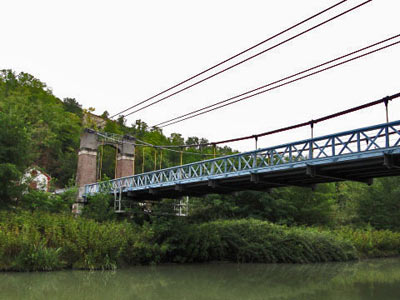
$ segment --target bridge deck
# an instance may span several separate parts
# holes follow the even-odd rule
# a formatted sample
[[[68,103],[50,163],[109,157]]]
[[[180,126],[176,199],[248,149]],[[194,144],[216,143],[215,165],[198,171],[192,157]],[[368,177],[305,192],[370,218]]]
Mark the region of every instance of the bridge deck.
[[[210,193],[230,193],[235,191],[250,190],[266,191],[272,188],[287,186],[305,186],[312,187],[316,184],[320,183],[350,180],[371,183],[371,179],[376,177],[400,175],[400,121],[396,121],[296,142],[258,150],[194,163],[93,184],[85,186],[85,195],[92,195],[101,191],[113,193],[121,193],[138,200],[148,200],[164,198],[176,198],[185,195],[199,196]]]

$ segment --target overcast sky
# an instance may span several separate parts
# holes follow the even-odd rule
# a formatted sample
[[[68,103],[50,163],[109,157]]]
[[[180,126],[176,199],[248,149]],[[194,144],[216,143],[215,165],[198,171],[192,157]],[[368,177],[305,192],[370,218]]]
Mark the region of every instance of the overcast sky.
[[[58,98],[73,97],[85,107],[94,107],[99,115],[106,110],[112,115],[250,46],[339,1],[317,0],[256,1],[212,0],[192,1],[186,0],[152,1],[24,0],[2,0],[0,4],[2,19],[0,58],[0,68],[28,72],[46,83]],[[388,49],[313,77],[205,115],[163,129],[165,133],[180,132],[184,137],[195,136],[204,137],[212,141],[259,133],[305,121],[400,92],[400,45]],[[139,118],[151,125],[240,93],[400,33],[400,0],[375,0],[363,7],[215,78],[128,118],[129,125]],[[330,121],[316,125],[315,136],[385,122],[384,106]],[[294,31],[256,49],[244,58],[362,2],[358,0],[349,0],[345,4]],[[259,139],[259,148],[310,137],[309,128]],[[400,120],[400,98],[390,104],[390,120]],[[254,149],[254,140],[229,145],[242,151]]]

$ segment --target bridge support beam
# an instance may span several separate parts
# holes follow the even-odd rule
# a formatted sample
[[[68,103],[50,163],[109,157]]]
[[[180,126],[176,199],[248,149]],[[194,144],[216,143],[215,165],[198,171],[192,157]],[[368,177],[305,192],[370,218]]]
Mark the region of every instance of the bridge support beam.
[[[174,190],[177,191],[182,192],[186,189],[185,188],[182,184],[177,184],[174,186]]]
[[[210,187],[215,190],[227,193],[233,193],[242,191],[244,190],[240,188],[236,188],[231,186],[222,185],[215,180],[210,180],[212,179],[208,180],[208,187]]]
[[[274,181],[268,181],[263,178],[258,174],[254,173],[252,173],[250,179],[250,181],[257,185],[260,184],[269,185],[267,186],[272,186],[267,189],[267,192],[271,192],[273,188],[281,187],[285,187],[292,186],[304,188],[310,188],[314,191],[315,190],[317,185],[315,184],[303,184],[305,185],[290,183],[286,183]]]
[[[397,157],[391,154],[384,154],[384,165],[389,169],[400,169],[400,164],[399,159],[396,159]]]
[[[373,178],[363,179],[356,178],[345,176],[341,176],[330,174],[324,173],[320,171],[319,171],[317,167],[311,165],[307,165],[306,168],[306,175],[311,176],[309,177],[315,178],[330,179],[334,181],[352,181],[364,183],[368,185],[372,185],[373,183]]]

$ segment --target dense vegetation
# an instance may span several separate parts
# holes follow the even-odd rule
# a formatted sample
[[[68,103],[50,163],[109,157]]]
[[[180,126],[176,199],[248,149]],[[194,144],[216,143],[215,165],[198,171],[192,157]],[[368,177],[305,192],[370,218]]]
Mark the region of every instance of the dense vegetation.
[[[315,191],[306,188],[292,187],[276,189],[269,193],[247,191],[228,195],[210,195],[200,198],[189,198],[190,217],[180,219],[155,215],[173,214],[173,201],[166,199],[159,204],[153,204],[153,216],[145,215],[139,207],[132,209],[130,218],[119,218],[112,212],[110,199],[103,195],[90,199],[81,218],[72,218],[69,213],[75,197],[75,190],[59,195],[31,190],[20,181],[27,167],[36,166],[51,175],[53,188],[74,186],[80,133],[84,127],[99,129],[91,108],[85,110],[74,98],[58,99],[43,82],[26,73],[16,74],[8,70],[2,70],[0,77],[0,270],[50,270],[69,267],[78,268],[113,268],[118,265],[167,262],[198,262],[216,260],[226,260],[238,262],[308,262],[341,261],[363,257],[376,257],[398,255],[400,250],[400,177],[377,179],[372,187],[350,181],[319,185]],[[120,134],[129,134],[149,143],[169,145],[191,145],[207,141],[203,138],[191,137],[185,140],[178,132],[166,137],[159,128],[150,128],[139,119],[129,127],[123,117],[111,122],[104,111],[105,131]],[[148,147],[137,147],[135,169],[138,173],[180,164],[180,153]],[[102,178],[114,178],[115,150],[107,146],[99,148],[99,157],[102,156]],[[183,154],[183,164],[213,156],[213,147],[193,147]],[[217,155],[234,153],[233,149],[217,147]]]
[[[172,220],[158,219],[152,224],[146,223],[142,226],[128,222],[109,221],[101,223],[85,218],[75,218],[69,215],[40,212],[17,211],[11,214],[3,211],[0,215],[0,270],[54,270],[64,268],[105,269],[113,269],[117,266],[174,262],[174,263],[220,261],[271,263],[306,263],[353,260],[360,257],[380,257],[400,254],[400,233],[385,231],[366,230],[345,228],[334,231],[300,227],[288,227],[254,219],[222,220],[210,222],[188,224],[185,220],[177,219]]]

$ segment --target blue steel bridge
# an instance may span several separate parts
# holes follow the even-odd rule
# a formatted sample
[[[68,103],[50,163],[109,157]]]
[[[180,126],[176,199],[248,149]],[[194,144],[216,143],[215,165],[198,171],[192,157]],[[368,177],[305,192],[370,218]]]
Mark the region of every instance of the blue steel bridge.
[[[243,153],[216,158],[121,178],[85,185],[84,197],[101,192],[112,193],[117,196],[139,201],[144,200],[157,200],[163,198],[178,198],[186,195],[191,196],[199,196],[211,193],[227,193],[246,190],[267,191],[271,189],[288,186],[315,187],[315,184],[342,181],[354,181],[372,184],[372,178],[379,177],[400,175],[400,121],[376,125],[280,145]]]

